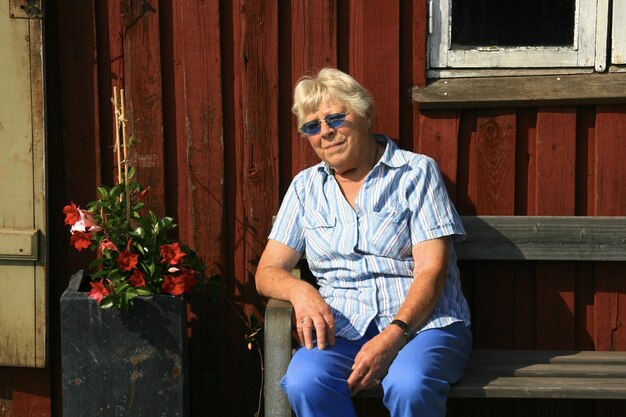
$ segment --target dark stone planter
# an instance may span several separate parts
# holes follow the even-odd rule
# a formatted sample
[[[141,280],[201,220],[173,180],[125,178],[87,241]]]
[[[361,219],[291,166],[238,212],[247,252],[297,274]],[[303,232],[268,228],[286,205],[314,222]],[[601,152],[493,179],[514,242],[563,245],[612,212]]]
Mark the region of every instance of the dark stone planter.
[[[134,305],[128,311],[104,310],[82,290],[83,272],[80,271],[71,277],[70,283],[60,300],[61,319],[63,416],[68,417],[88,416],[143,417],[188,417],[188,374],[186,320],[186,303],[182,298],[163,295],[136,298]]]

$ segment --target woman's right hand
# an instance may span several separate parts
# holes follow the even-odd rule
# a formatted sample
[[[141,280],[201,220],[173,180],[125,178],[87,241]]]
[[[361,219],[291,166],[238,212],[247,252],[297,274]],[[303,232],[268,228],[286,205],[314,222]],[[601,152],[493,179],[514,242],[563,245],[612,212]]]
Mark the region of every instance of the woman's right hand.
[[[314,346],[314,338],[317,337],[317,345],[319,349],[324,349],[329,345],[335,345],[335,334],[334,319],[330,307],[323,299],[317,290],[313,287],[307,288],[306,287],[301,289],[293,296],[291,301],[294,307],[296,319],[296,327],[300,344],[311,350]]]

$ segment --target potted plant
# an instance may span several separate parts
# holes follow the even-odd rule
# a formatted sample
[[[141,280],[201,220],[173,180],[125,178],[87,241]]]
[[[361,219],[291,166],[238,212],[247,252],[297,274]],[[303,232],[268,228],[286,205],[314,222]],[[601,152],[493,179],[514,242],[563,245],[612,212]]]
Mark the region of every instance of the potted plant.
[[[71,228],[70,244],[79,251],[90,249],[98,255],[89,267],[90,275],[79,271],[71,277],[69,286],[61,298],[63,411],[65,416],[172,416],[183,417],[188,414],[187,369],[187,307],[183,296],[204,280],[204,265],[194,251],[182,243],[171,238],[170,233],[176,225],[172,217],[159,217],[145,207],[143,200],[150,188],[143,188],[135,180],[135,170],[127,164],[123,105],[118,108],[116,93],[114,97],[116,117],[122,128],[122,140],[117,136],[118,182],[112,187],[102,186],[97,188],[97,199],[82,208],[73,202],[64,207],[65,223]],[[122,163],[121,152],[125,155]]]

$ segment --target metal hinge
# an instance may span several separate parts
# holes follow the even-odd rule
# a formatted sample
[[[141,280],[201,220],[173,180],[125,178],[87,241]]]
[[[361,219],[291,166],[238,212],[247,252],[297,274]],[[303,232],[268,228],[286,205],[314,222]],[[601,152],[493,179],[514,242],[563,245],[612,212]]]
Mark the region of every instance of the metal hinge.
[[[9,0],[9,14],[11,18],[32,19],[43,19],[43,0]]]

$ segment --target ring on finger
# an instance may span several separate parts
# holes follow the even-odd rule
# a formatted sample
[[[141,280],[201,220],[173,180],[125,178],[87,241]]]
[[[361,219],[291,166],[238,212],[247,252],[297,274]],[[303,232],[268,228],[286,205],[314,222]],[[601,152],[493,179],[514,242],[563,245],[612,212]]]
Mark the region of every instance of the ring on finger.
[[[303,324],[311,318],[308,316],[303,316],[301,319],[301,324]]]
[[[382,381],[378,379],[373,379],[373,381],[376,385],[380,385]]]

